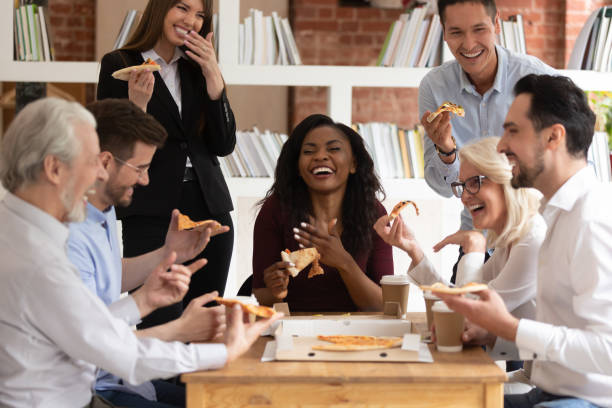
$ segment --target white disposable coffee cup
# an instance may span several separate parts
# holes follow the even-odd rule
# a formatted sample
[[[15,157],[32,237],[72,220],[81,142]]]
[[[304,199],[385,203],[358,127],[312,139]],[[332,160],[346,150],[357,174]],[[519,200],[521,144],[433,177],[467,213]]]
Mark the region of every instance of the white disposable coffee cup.
[[[433,317],[432,307],[435,302],[441,300],[440,298],[432,294],[431,291],[424,291],[423,294],[426,309],[427,327],[428,332],[430,330],[433,323],[434,322]]]
[[[407,311],[410,285],[407,275],[386,275],[381,278],[380,284],[382,289],[383,301],[383,308],[385,314],[394,315],[399,314],[403,319],[405,316]],[[388,307],[390,306],[396,306],[394,307]]]
[[[462,335],[464,328],[464,316],[452,310],[442,301],[436,301],[432,307],[432,310],[434,318],[435,328],[436,346],[439,352],[460,352],[463,346]]]

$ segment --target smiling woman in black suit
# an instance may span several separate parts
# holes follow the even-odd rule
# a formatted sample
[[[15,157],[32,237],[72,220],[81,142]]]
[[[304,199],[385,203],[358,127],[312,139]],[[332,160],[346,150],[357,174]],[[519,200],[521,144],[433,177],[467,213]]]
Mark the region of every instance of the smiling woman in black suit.
[[[136,256],[158,248],[163,245],[172,209],[177,208],[195,220],[214,218],[223,225],[233,226],[229,213],[233,208],[229,192],[219,166],[218,156],[224,156],[233,152],[236,140],[234,116],[225,93],[225,86],[211,41],[212,0],[150,0],[133,35],[123,48],[107,54],[102,58],[97,95],[98,99],[111,98],[127,98],[153,116],[165,127],[169,136],[164,147],[158,150],[150,164],[150,185],[134,191],[132,206],[117,211],[123,225],[124,257]],[[233,230],[229,232],[215,237],[200,256],[209,259],[205,270],[193,275],[189,291],[183,302],[186,306],[190,299],[217,289],[223,295],[233,247]],[[149,57],[161,66],[161,72],[144,72],[132,73],[128,82],[113,79],[111,74],[116,70],[129,66],[142,64]],[[177,318],[182,309],[180,304],[154,312],[142,323],[144,328]]]

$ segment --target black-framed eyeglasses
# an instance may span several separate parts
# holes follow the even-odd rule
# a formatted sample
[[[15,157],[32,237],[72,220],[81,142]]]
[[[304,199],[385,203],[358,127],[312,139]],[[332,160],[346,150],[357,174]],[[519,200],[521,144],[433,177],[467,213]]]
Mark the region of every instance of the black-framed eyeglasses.
[[[140,167],[133,165],[123,160],[118,158],[113,155],[113,159],[119,163],[128,167],[132,169],[138,173],[138,177],[143,179],[148,172],[150,165],[147,165]]]
[[[453,193],[456,197],[461,198],[464,191],[468,190],[467,191],[472,194],[477,194],[479,191],[481,186],[482,180],[488,177],[481,175],[477,175],[467,179],[463,182],[455,182],[451,183],[451,188]]]

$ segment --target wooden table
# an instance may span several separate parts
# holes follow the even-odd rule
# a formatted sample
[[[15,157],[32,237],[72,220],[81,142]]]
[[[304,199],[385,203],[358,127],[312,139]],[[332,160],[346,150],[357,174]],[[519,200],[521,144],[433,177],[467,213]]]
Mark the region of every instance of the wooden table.
[[[190,373],[181,377],[186,384],[187,408],[264,406],[269,407],[355,407],[473,407],[501,408],[503,404],[503,382],[507,380],[505,374],[480,347],[467,348],[460,353],[439,353],[430,345],[434,363],[372,363],[350,362],[260,362],[265,345],[272,338],[260,338],[247,354],[220,370]],[[413,333],[425,330],[424,313],[409,313],[407,318],[414,322]]]

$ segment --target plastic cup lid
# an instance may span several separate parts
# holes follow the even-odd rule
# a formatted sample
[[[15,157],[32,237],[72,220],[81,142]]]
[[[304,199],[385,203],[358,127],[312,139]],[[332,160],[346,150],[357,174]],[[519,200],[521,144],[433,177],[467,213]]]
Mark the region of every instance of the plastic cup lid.
[[[381,280],[380,282],[381,284],[392,285],[405,285],[410,283],[410,282],[407,275],[384,275]]]
[[[436,312],[453,313],[454,311],[448,307],[444,301],[440,300],[435,302],[432,307],[432,311]]]

